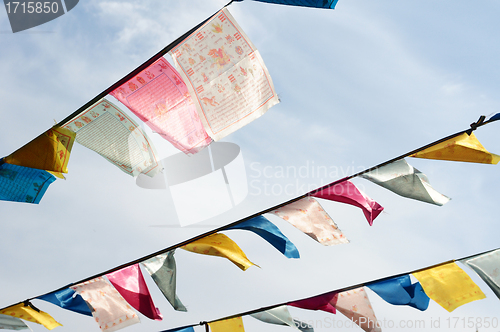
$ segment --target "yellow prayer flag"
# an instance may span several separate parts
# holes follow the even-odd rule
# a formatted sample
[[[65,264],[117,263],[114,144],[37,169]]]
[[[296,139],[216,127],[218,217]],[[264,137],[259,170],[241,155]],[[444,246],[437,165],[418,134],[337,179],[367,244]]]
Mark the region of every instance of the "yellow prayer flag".
[[[50,330],[63,325],[54,320],[55,319],[48,314],[42,311],[37,311],[29,306],[24,306],[24,304],[19,304],[7,308],[0,311],[0,314],[6,315],[19,318],[27,321],[43,325],[45,327]]]
[[[497,164],[500,160],[500,156],[488,152],[478,140],[472,132],[470,136],[466,133],[460,135],[441,143],[435,145],[414,154],[410,157],[456,161],[491,164]]]
[[[418,272],[412,274],[418,279],[427,295],[448,311],[450,312],[462,305],[473,301],[482,299],[486,297],[479,287],[472,280],[455,262],[445,264]]]
[[[70,154],[75,138],[75,133],[67,129],[55,126],[50,129],[14,152],[10,155],[4,158],[5,162],[10,164],[55,172],[68,173],[67,166],[69,160]]]
[[[182,249],[196,253],[201,254],[225,257],[238,266],[240,269],[245,270],[255,264],[248,260],[245,254],[237,244],[224,234],[216,233],[190,243],[181,247]]]
[[[244,328],[242,319],[241,317],[238,317],[234,318],[208,323],[212,332],[244,332]]]

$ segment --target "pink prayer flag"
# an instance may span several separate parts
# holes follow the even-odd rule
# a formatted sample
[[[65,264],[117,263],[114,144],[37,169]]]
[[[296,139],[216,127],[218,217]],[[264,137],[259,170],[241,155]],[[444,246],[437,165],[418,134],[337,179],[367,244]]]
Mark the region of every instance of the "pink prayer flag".
[[[331,313],[336,314],[336,309],[335,307],[337,300],[338,293],[334,291],[328,293],[309,298],[297,301],[289,302],[288,305],[305,309],[312,310],[320,310]]]
[[[125,105],[154,131],[170,142],[177,148],[187,154],[194,154],[210,144],[212,140],[206,132],[199,117],[195,106],[191,98],[186,85],[179,74],[162,56],[161,58],[127,82],[110,93],[113,96]]]
[[[346,243],[350,243],[327,213],[315,199],[311,197],[306,197],[277,209],[271,212],[288,222],[315,240],[324,245],[328,246]]]
[[[158,320],[162,320],[162,316],[159,310],[155,306],[138,264],[136,264],[106,275],[108,279],[116,289],[130,305],[150,319]]]
[[[370,226],[373,224],[373,220],[381,213],[384,208],[365,194],[356,188],[356,187],[351,181],[344,181],[325,189],[315,192],[316,191],[310,192],[311,196],[353,205],[361,208]]]
[[[380,332],[381,330],[371,304],[363,287],[362,287],[338,293],[337,301],[335,305],[336,309],[349,319],[354,322],[366,332]]]

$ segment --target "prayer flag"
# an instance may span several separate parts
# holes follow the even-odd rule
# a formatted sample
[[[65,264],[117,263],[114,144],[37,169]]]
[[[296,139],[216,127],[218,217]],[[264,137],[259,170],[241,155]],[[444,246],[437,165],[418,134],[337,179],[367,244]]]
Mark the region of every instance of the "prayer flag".
[[[284,325],[289,326],[293,328],[298,329],[304,332],[314,332],[313,328],[307,324],[303,322],[293,319],[286,305],[285,305],[274,308],[249,315],[254,318],[266,323],[278,325]]]
[[[14,152],[10,155],[4,158],[5,163],[55,172],[68,173],[67,165],[69,160],[70,154],[75,138],[75,133],[67,129],[57,126],[55,126],[50,129]]]
[[[315,199],[310,197],[306,197],[277,209],[271,212],[292,224],[294,226],[321,244],[328,246],[340,244],[349,242],[334,222]]]
[[[111,283],[129,304],[148,318],[156,320],[162,320],[162,316],[158,308],[156,308],[151,297],[150,293],[138,264],[135,264],[108,274],[106,276]]]
[[[429,301],[430,300],[421,287],[420,283],[411,284],[411,280],[409,275],[405,275],[403,276],[397,277],[373,283],[367,284],[366,286],[376,293],[387,302],[394,305],[408,305],[424,312],[428,307]]]
[[[0,164],[0,200],[31,203],[38,204],[51,183],[55,181],[55,177],[46,171],[37,169],[3,163],[4,164]]]
[[[474,270],[485,282],[489,286],[500,300],[500,250],[494,250],[494,251],[472,257],[467,259],[461,260],[462,263],[465,264]]]
[[[301,300],[289,302],[288,305],[305,309],[312,310],[320,310],[331,313],[336,314],[335,306],[337,301],[338,292],[333,291],[328,293],[308,298]]]
[[[213,140],[217,141],[246,125],[263,115],[270,108],[279,102],[272,80],[260,54],[248,37],[239,26],[225,7],[211,18],[197,30],[169,52],[173,59],[175,65],[186,84],[202,122],[208,134]]]
[[[43,300],[54,304],[62,308],[82,314],[89,316],[92,316],[92,312],[87,304],[80,295],[76,294],[74,290],[68,288],[55,292],[54,292],[37,297],[37,299]]]
[[[440,265],[436,267],[423,270],[413,274],[420,282],[426,294],[444,308],[450,312],[460,306],[473,301],[482,299],[486,297],[479,287],[471,279],[455,262]]]
[[[0,329],[15,330],[28,330],[32,331],[21,319],[14,317],[0,314]]]
[[[46,328],[50,330],[62,325],[55,320],[55,319],[45,312],[33,309],[30,305],[19,304],[0,310],[0,314],[14,317],[18,318],[22,318],[24,320],[42,325]]]
[[[178,328],[174,329],[161,331],[162,332],[195,332],[192,326],[188,327]]]
[[[491,153],[486,150],[473,133],[469,135],[466,132],[460,135],[430,147],[424,150],[411,155],[411,157],[455,161],[456,161],[491,164],[497,164],[500,160],[500,156]]]
[[[92,307],[92,315],[103,332],[112,332],[140,322],[139,318],[123,297],[102,277],[100,277],[70,287],[74,290]]]
[[[187,154],[193,154],[209,145],[212,141],[204,129],[185,83],[179,73],[162,57],[124,84],[110,93],[127,107],[153,130],[177,148]]]
[[[176,265],[174,257],[175,249],[166,253],[161,254],[143,262],[142,263],[161,291],[175,310],[187,312],[187,310],[176,294]]]
[[[344,203],[356,206],[361,208],[370,226],[373,224],[373,220],[383,211],[383,207],[360,191],[356,187],[351,181],[344,181],[319,191],[310,192],[311,196]]]
[[[399,160],[362,175],[361,176],[401,196],[441,206],[447,203],[451,199],[441,194],[431,187],[426,175],[410,165],[403,159]]]
[[[329,9],[334,9],[338,1],[339,0],[253,0],[255,1],[278,4],[283,5],[299,6],[306,7],[311,7]],[[244,1],[242,0],[234,0],[237,1]]]
[[[228,230],[235,229],[242,229],[251,231],[255,233],[260,236],[268,242],[287,257],[290,258],[300,258],[298,250],[295,246],[286,236],[282,234],[278,227],[276,226],[263,216],[257,216],[257,217],[250,219],[236,225],[227,228]]]
[[[242,319],[241,317],[237,317],[235,318],[234,318],[223,320],[208,323],[212,332],[244,332],[244,328]]]
[[[200,254],[224,257],[228,259],[241,269],[244,270],[255,264],[248,260],[248,259],[244,253],[237,244],[224,234],[217,233],[210,235],[180,247],[185,250]]]
[[[381,332],[381,330],[367,294],[363,287],[362,287],[338,293],[336,307],[338,311],[362,328],[365,332]]]
[[[76,141],[82,145],[96,152],[126,173],[133,176],[144,174],[151,177],[158,173],[161,169],[157,159],[157,154],[149,138],[145,133],[130,116],[123,112],[115,105],[105,99],[102,99],[68,122],[64,127],[76,133]]]

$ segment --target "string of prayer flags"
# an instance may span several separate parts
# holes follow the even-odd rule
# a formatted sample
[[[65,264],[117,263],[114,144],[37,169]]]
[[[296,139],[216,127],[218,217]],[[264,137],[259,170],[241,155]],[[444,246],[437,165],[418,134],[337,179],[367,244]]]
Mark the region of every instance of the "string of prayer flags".
[[[162,57],[137,75],[110,93],[126,106],[154,131],[167,140],[178,149],[187,154],[194,154],[210,144],[212,140],[208,136],[198,115],[185,83],[181,79],[179,73]]]
[[[451,312],[458,307],[473,301],[482,299],[486,297],[479,287],[471,279],[455,262],[444,264],[431,268],[412,273],[420,282],[426,294],[432,299],[449,312]]]
[[[65,309],[89,316],[92,316],[92,313],[87,303],[83,299],[80,295],[74,293],[76,292],[70,288],[67,288],[62,290],[50,293],[37,297],[37,299],[43,300],[54,304],[64,309]]]
[[[151,297],[150,293],[138,264],[135,264],[105,275],[115,288],[132,307],[150,319],[161,321],[163,318],[158,308],[156,308]]]
[[[367,173],[360,176],[371,181],[401,196],[441,206],[447,203],[451,199],[438,192],[430,186],[427,176],[407,163],[405,159],[401,159],[394,162]]]
[[[103,332],[112,332],[140,322],[139,318],[123,297],[102,277],[98,277],[91,280],[70,287],[77,292],[92,308],[92,315]]]
[[[381,213],[384,208],[359,190],[356,187],[351,181],[343,181],[330,187],[317,191],[310,192],[310,195],[315,197],[344,203],[356,206],[361,208],[370,226],[372,226],[374,219]]]
[[[285,5],[320,8],[330,9],[334,9],[338,1],[339,0],[253,0],[255,1]],[[242,0],[234,0],[237,1],[244,1]]]
[[[158,163],[157,154],[150,140],[145,133],[137,124],[134,120],[112,103],[105,99],[102,99],[74,118],[64,125],[64,128],[71,130],[76,134],[76,141],[80,144],[96,152],[127,174],[134,176],[142,174],[152,177],[158,173],[161,168]]]
[[[282,234],[278,227],[276,226],[263,216],[258,216],[227,228],[228,230],[235,229],[242,229],[251,231],[255,233],[260,236],[282,253],[288,258],[300,258],[300,255],[296,247],[286,236]]]
[[[410,156],[411,157],[431,159],[455,161],[490,164],[497,164],[500,160],[500,156],[491,153],[486,150],[473,133],[469,135],[466,132],[460,135],[430,147],[422,151],[420,151]]]
[[[293,319],[286,305],[285,305],[263,311],[252,314],[250,316],[263,322],[271,324],[289,326],[304,332],[312,332],[315,330],[310,326],[303,322]]]
[[[362,328],[366,332],[381,332],[381,330],[367,294],[363,287],[362,287],[338,293],[336,305],[335,306],[338,311]]]
[[[51,183],[55,181],[55,177],[47,171],[4,163],[0,165],[0,200],[38,204]]]
[[[321,244],[328,246],[346,243],[350,243],[334,222],[317,201],[311,197],[306,197],[277,209],[271,212],[292,224],[294,226]]]
[[[15,330],[28,330],[32,331],[21,319],[14,317],[1,314],[0,315],[0,329]]]
[[[331,313],[336,314],[335,306],[337,301],[338,293],[334,291],[328,293],[301,300],[289,302],[288,305],[300,308],[311,310],[320,310]]]
[[[175,250],[165,253],[154,257],[141,263],[146,269],[165,297],[176,311],[188,311],[176,295],[176,265],[174,256]]]
[[[424,312],[428,307],[430,299],[425,293],[420,283],[411,284],[411,280],[409,275],[406,275],[397,277],[365,285],[368,287],[388,303],[395,305],[408,305]]]
[[[243,321],[241,317],[237,317],[235,318],[227,319],[208,323],[212,332],[244,332],[244,330]]]
[[[216,233],[192,242],[181,247],[182,249],[200,254],[224,257],[228,259],[241,269],[244,271],[254,264],[249,260],[239,246],[227,236],[221,233]]]
[[[42,325],[46,328],[50,330],[62,325],[56,321],[53,317],[46,313],[37,309],[34,309],[33,305],[29,304],[19,304],[0,310],[0,314],[14,317],[19,318],[31,322]]]
[[[4,158],[4,162],[15,165],[62,173],[68,173],[67,165],[75,138],[75,133],[67,129],[58,126],[54,126],[8,156]]]
[[[226,8],[216,14],[197,30],[169,52],[182,78],[186,83],[201,120],[209,136],[215,141],[219,140],[263,115],[267,110],[279,102],[272,80],[260,54]]]
[[[500,300],[500,250],[496,250],[483,254],[474,256],[474,257],[459,261],[472,269],[480,276],[496,295]]]

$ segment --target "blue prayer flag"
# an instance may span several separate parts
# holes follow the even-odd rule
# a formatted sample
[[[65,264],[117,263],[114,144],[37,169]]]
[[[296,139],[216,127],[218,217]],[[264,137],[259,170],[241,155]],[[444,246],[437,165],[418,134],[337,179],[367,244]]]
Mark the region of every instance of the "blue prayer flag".
[[[430,299],[425,293],[419,282],[411,285],[411,280],[409,275],[406,275],[397,277],[365,285],[376,293],[387,302],[394,305],[408,305],[422,311],[426,310],[429,304]]]
[[[178,328],[174,329],[161,331],[159,332],[194,332],[194,330],[192,326],[188,327]]]
[[[489,121],[493,122],[494,121],[500,120],[500,113],[496,113],[496,114],[491,117],[490,117]]]
[[[330,9],[334,9],[338,1],[339,0],[253,0],[256,1],[270,3],[280,4],[285,5],[299,6],[308,7],[323,8]],[[236,1],[244,1],[242,0],[233,0]]]
[[[62,308],[82,314],[92,316],[91,310],[88,305],[82,297],[78,293],[74,298],[75,291],[69,288],[63,290],[43,295],[38,297],[37,299],[43,300],[54,304]]]
[[[51,183],[55,181],[55,177],[47,171],[36,169],[5,163],[0,163],[0,200],[31,203],[38,204],[42,198],[45,192]]]
[[[282,253],[288,258],[301,258],[297,248],[295,246],[286,236],[282,234],[278,227],[276,226],[263,216],[257,216],[257,217],[250,219],[236,225],[229,227],[228,230],[233,229],[242,229],[254,232],[255,233],[260,236],[272,245],[278,250]]]

